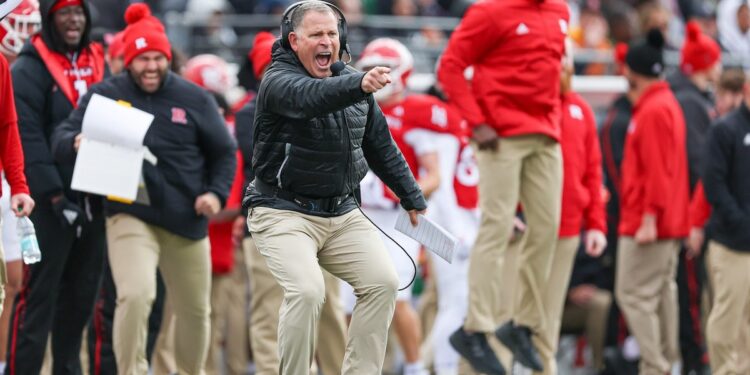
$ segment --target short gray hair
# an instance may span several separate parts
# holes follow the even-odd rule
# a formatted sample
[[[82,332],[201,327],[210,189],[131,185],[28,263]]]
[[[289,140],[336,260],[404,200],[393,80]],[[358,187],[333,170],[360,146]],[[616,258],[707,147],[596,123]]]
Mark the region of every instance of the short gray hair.
[[[323,1],[317,0],[311,0],[303,3],[293,10],[291,15],[289,16],[291,21],[291,31],[296,30],[302,22],[303,18],[308,12],[313,11],[321,13],[325,13],[327,12],[333,14],[337,21],[339,20],[339,16],[329,4]]]

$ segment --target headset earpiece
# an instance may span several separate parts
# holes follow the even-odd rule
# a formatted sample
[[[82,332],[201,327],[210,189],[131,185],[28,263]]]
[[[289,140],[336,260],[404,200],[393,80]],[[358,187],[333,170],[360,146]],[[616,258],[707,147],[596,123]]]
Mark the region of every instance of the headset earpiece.
[[[296,8],[309,1],[299,1],[289,6],[284,12],[282,16],[281,27],[281,44],[286,49],[291,49],[291,44],[289,40],[289,34],[293,31],[291,18]],[[338,7],[333,4],[325,2],[338,16],[338,25],[340,48],[339,55],[339,59],[342,59],[345,52],[351,57],[350,49],[349,49],[347,37],[348,27],[344,14]]]

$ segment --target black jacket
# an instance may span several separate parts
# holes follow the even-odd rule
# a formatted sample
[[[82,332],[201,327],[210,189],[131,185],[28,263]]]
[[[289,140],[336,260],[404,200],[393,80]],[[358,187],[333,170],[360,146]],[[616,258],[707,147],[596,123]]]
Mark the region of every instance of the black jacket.
[[[51,197],[64,192],[69,200],[77,201],[77,196],[70,190],[73,168],[73,163],[56,163],[50,150],[50,137],[53,131],[73,110],[73,105],[57,86],[45,63],[34,45],[30,42],[25,44],[11,70],[14,87],[14,94],[18,118],[19,129],[25,158],[25,170],[31,195],[40,206],[48,205]],[[55,1],[47,0],[40,3],[42,18],[42,28],[40,32],[45,43],[50,49],[59,52],[64,50],[54,29],[49,10]],[[81,48],[87,48],[89,42],[90,22],[87,22],[82,39]],[[90,19],[86,0],[83,5],[88,21]]]
[[[713,209],[710,221],[710,225],[713,231],[713,239],[733,250],[750,251],[750,111],[744,103],[740,108],[730,113],[710,129],[706,145],[706,156],[703,180],[706,196]]]
[[[608,239],[612,247],[616,244],[619,213],[620,166],[622,162],[628,127],[630,123],[632,115],[632,104],[626,95],[622,95],[617,99],[613,103],[608,112],[605,122],[602,124],[600,132],[600,141],[604,173],[604,183],[610,194],[610,198],[607,203],[607,211],[608,233],[610,236]]]
[[[684,115],[686,126],[686,143],[688,159],[690,190],[692,192],[699,179],[701,174],[705,139],[713,119],[714,104],[709,93],[701,91],[686,75],[678,71],[669,77],[668,81],[672,90],[682,109]]]
[[[251,100],[235,114],[235,135],[238,147],[241,153],[243,162],[243,171],[244,177],[243,186],[247,187],[254,177],[252,162],[253,156],[253,151],[255,124],[254,120],[257,101],[257,97]]]
[[[351,197],[369,168],[396,193],[405,209],[426,209],[425,200],[401,153],[392,139],[385,118],[371,95],[364,93],[360,87],[364,74],[349,67],[342,72],[341,76],[322,79],[312,78],[292,52],[280,47],[277,40],[270,66],[263,79],[258,93],[253,164],[256,179],[266,184],[305,198],[320,199],[348,196],[346,202],[332,212],[309,211],[287,200],[273,199],[254,190],[250,191],[250,207],[262,206],[293,210],[320,216],[336,216],[346,213],[355,207]]]
[[[73,148],[73,140],[81,131],[83,116],[91,96],[96,93],[109,98],[129,102],[134,107],[153,114],[155,118],[145,136],[144,143],[157,159],[156,166],[145,160],[143,164],[143,174],[150,201],[150,205],[107,202],[107,214],[125,213],[184,237],[199,240],[207,235],[207,218],[197,215],[194,209],[195,198],[209,191],[215,193],[224,204],[229,193],[236,167],[235,144],[218,110],[216,102],[208,92],[176,75],[169,72],[162,87],[156,93],[147,94],[138,87],[127,72],[110,78],[92,87],[89,93],[83,97],[79,106],[53,134],[52,146],[56,159],[62,162],[73,162],[76,154]],[[185,111],[186,124],[175,118],[175,112]]]
[[[253,179],[254,175],[252,165],[255,124],[254,120],[255,114],[255,110],[257,103],[257,97],[256,96],[235,114],[235,137],[242,157],[243,167],[243,187],[247,187]],[[248,214],[248,207],[243,204],[242,209],[242,215],[246,218]],[[244,230],[245,236],[249,237],[250,233],[246,224]]]

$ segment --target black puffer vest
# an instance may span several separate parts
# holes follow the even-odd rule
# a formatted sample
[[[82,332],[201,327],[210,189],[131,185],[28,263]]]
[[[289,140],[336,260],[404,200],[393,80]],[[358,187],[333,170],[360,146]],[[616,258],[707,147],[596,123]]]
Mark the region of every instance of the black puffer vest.
[[[305,80],[312,80],[295,55],[278,46],[273,54],[273,62],[264,77],[258,96],[253,164],[256,177],[267,184],[310,198],[324,198],[350,194],[367,172],[368,168],[362,148],[363,139],[372,102],[360,89],[362,74],[347,68],[335,79],[340,81],[337,90],[351,88],[349,97],[342,99],[341,109],[326,113],[315,113],[302,108],[324,108],[337,98],[326,97],[326,92],[311,84],[308,91],[296,86],[294,95],[286,95],[291,85],[305,85]],[[361,99],[353,105],[348,105],[355,98]],[[300,80],[296,80],[293,76],[299,76]]]

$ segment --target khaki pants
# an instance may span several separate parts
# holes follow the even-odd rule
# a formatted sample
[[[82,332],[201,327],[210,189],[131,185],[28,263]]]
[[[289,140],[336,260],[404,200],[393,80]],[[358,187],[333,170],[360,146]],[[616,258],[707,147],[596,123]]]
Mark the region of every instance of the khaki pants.
[[[708,269],[714,293],[713,304],[708,321],[707,332],[707,342],[711,363],[712,373],[718,375],[747,373],[746,365],[747,349],[747,332],[748,312],[750,308],[750,266],[750,253],[732,250],[712,240],[709,245],[708,256]]]
[[[599,288],[588,303],[584,305],[567,304],[564,309],[562,319],[561,330],[566,331],[584,331],[588,344],[592,351],[594,370],[599,371],[603,369],[604,363],[603,355],[606,336],[607,325],[611,308],[612,296],[610,292]]]
[[[273,277],[263,257],[258,250],[252,238],[248,238],[243,241],[247,270],[250,280],[251,295],[250,310],[250,336],[253,358],[256,368],[256,375],[273,375],[278,374],[280,362],[278,351],[278,339],[277,334],[279,323],[279,310],[283,302],[284,292]],[[318,324],[320,332],[317,341],[317,352],[319,366],[324,375],[332,374],[336,375],[341,373],[346,343],[346,325],[340,295],[339,280],[323,270],[326,297]]]
[[[206,375],[214,375],[223,373],[222,344],[225,336],[226,322],[226,315],[229,301],[227,292],[231,285],[231,278],[229,274],[212,275],[211,294],[211,330],[205,370]]]
[[[541,290],[544,297],[545,314],[544,318],[546,323],[543,329],[535,334],[532,338],[544,365],[544,374],[557,374],[556,354],[558,345],[562,314],[567,294],[567,290],[573,265],[580,241],[580,237],[574,237],[564,237],[557,240],[553,255],[552,268],[549,275],[548,281]],[[501,305],[501,316],[507,319],[511,317],[511,313],[521,300],[520,296],[515,292],[518,281],[518,263],[521,251],[527,236],[526,235],[510,244],[504,258],[503,273],[503,297],[507,302]],[[512,364],[512,353],[505,351],[499,352],[502,363],[509,369]]]
[[[117,305],[114,318],[113,341],[119,375],[143,375],[149,371],[145,355],[149,312],[156,293],[156,267],[160,269],[165,282],[170,303],[175,315],[175,357],[178,374],[202,374],[209,338],[210,290],[211,278],[209,244],[207,239],[193,240],[179,236],[126,214],[118,214],[107,219],[107,240],[112,273],[117,290]]]
[[[162,320],[160,324],[158,337],[153,350],[151,361],[152,371],[153,375],[170,375],[176,372],[177,367],[175,357],[175,322],[174,313],[170,302],[169,295],[165,295],[162,313]]]
[[[679,359],[678,334],[677,292],[675,279],[678,261],[680,242],[676,240],[665,240],[646,245],[638,245],[632,237],[620,237],[618,247],[615,292],[617,301],[626,319],[629,328],[640,348],[641,356],[639,373],[643,375],[657,374],[662,375],[670,371],[673,363]]]
[[[543,289],[549,276],[559,225],[562,185],[562,162],[559,144],[544,135],[525,135],[499,139],[499,152],[478,151],[477,156],[480,175],[479,188],[480,205],[482,212],[479,234],[471,254],[469,276],[469,307],[465,328],[470,331],[489,332],[494,330],[500,322],[493,312],[494,301],[501,295],[502,258],[507,249],[517,205],[520,198],[528,225],[525,245],[519,255],[519,280],[518,284],[519,304],[514,308],[513,319],[516,324],[529,327],[536,332],[541,332],[544,328],[545,313]]]
[[[244,253],[242,246],[238,246],[235,250],[235,261],[234,268],[231,274],[231,281],[227,293],[228,305],[226,311],[226,328],[224,332],[225,354],[225,358],[227,365],[228,375],[246,374],[249,361],[248,355],[250,343],[248,326],[249,326],[248,314],[249,304],[249,283]]]
[[[321,267],[350,284],[354,289],[357,299],[351,322],[342,371],[344,375],[378,374],[382,371],[387,335],[394,311],[398,282],[396,272],[377,230],[358,210],[337,217],[325,218],[269,208],[254,208],[249,215],[248,222],[251,234],[271,273],[284,291],[284,299],[280,312],[278,336],[279,341],[280,373],[287,375],[308,375],[313,358],[318,318],[325,299],[325,284]]]
[[[518,296],[515,291],[518,280],[518,263],[519,255],[525,243],[525,236],[522,235],[511,240],[505,253],[500,260],[501,270],[501,291],[500,298],[496,298],[493,303],[492,310],[495,316],[499,317],[498,321],[503,322],[512,319],[513,310],[517,304]],[[505,369],[511,369],[513,366],[513,353],[501,343],[494,334],[486,335],[490,346],[496,354],[501,363]],[[459,364],[458,374],[462,375],[478,375],[465,359],[461,358]]]
[[[544,305],[546,309],[545,324],[544,329],[533,337],[534,343],[539,352],[544,368],[543,374],[557,374],[557,364],[556,357],[560,332],[562,315],[574,262],[580,241],[580,236],[560,238],[554,251],[553,264],[548,281],[544,286]]]

